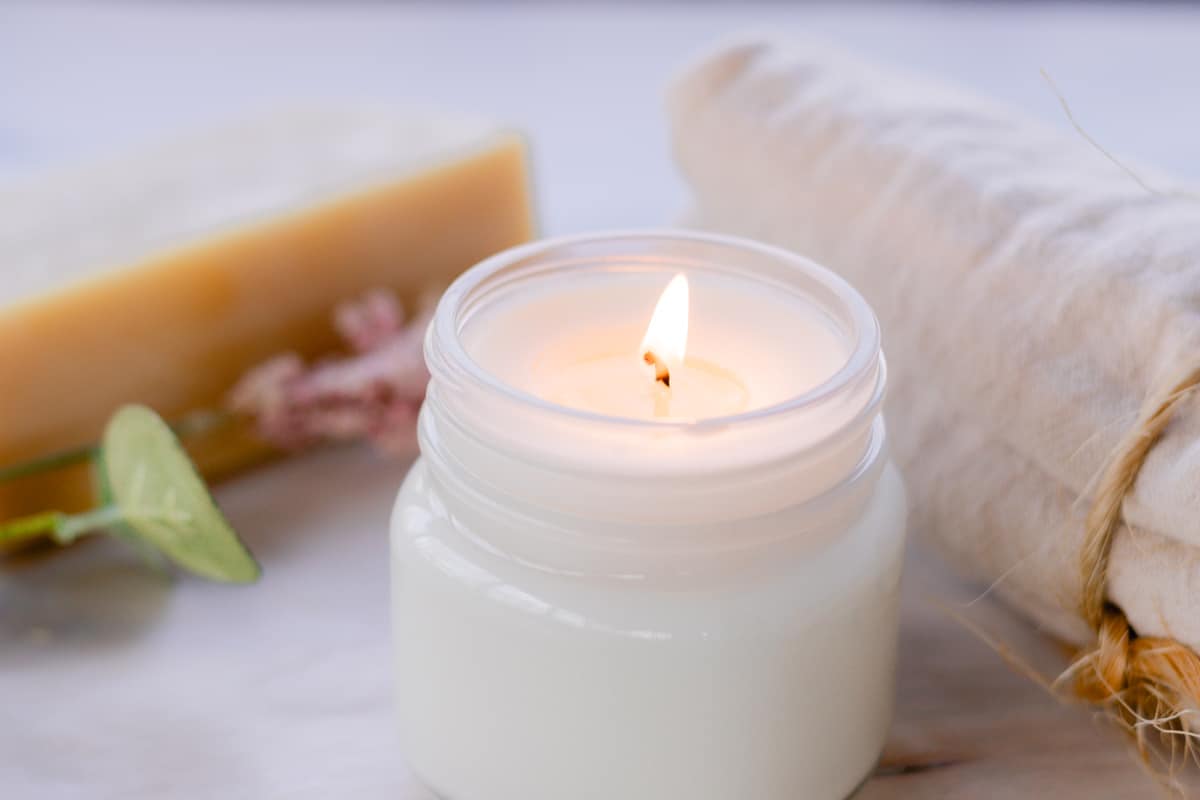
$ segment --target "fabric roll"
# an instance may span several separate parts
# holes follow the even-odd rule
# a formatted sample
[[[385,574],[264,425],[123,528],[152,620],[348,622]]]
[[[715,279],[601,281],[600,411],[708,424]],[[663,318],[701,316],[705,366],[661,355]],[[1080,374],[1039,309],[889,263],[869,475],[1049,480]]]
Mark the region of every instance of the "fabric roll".
[[[960,570],[995,586],[994,591],[1060,637],[1080,645],[1095,639],[1081,612],[1081,553],[1087,508],[1099,474],[1150,394],[1200,359],[1200,201],[1174,189],[1162,176],[1148,174],[1151,192],[1077,135],[1038,123],[954,88],[874,65],[816,43],[759,41],[725,47],[692,66],[673,84],[668,102],[675,155],[694,195],[697,226],[758,238],[803,253],[840,273],[863,292],[880,317],[893,385],[887,408],[890,441],[913,496],[914,529],[931,539]],[[1168,636],[1200,650],[1200,403],[1200,400],[1183,402],[1144,463],[1123,507],[1123,523],[1112,544],[1106,592],[1139,635]]]

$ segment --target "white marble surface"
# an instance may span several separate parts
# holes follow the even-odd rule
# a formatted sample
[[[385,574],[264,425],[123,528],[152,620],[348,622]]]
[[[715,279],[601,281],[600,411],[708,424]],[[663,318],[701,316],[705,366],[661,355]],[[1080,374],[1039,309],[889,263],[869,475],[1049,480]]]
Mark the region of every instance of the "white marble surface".
[[[55,556],[18,563],[0,573],[0,797],[17,799],[298,798],[427,798],[404,769],[392,724],[387,598],[386,520],[406,464],[382,461],[361,450],[324,453],[262,471],[222,488],[219,501],[265,565],[264,578],[252,587],[227,587],[153,573],[120,543],[96,540]]]
[[[1093,134],[1112,147],[1199,179],[1200,11],[1178,6],[889,5],[637,7],[308,5],[60,4],[0,5],[0,180],[13,180],[249,110],[301,101],[381,98],[405,105],[464,109],[511,121],[532,135],[545,231],[663,223],[687,202],[670,163],[659,104],[662,83],[687,54],[739,29],[754,28],[825,34],[880,57],[931,69],[1065,125],[1037,70],[1050,69]],[[254,588],[232,589],[180,578],[169,585],[115,545],[99,543],[0,570],[0,796],[18,798],[424,798],[402,765],[391,724],[385,530],[388,508],[405,466],[344,449],[263,471],[221,489],[220,500],[262,559],[266,577]]]

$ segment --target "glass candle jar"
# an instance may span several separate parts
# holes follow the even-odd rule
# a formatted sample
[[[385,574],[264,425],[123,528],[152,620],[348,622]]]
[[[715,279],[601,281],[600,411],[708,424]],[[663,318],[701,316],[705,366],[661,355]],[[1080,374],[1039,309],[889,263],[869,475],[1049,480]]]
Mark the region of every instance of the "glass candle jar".
[[[432,377],[419,425],[421,454],[399,492],[391,527],[398,708],[406,757],[417,775],[449,800],[667,800],[785,800],[845,797],[870,773],[884,742],[892,710],[898,603],[906,511],[902,481],[888,460],[881,409],[886,377],[876,320],[862,297],[836,275],[787,251],[728,237],[666,232],[585,236],[539,242],[499,254],[465,273],[442,298],[427,338],[426,354]],[[678,272],[692,283],[690,353],[720,367],[742,389],[729,393],[734,413],[699,419],[621,417],[558,404],[541,391],[574,362],[636,347],[655,295]]]

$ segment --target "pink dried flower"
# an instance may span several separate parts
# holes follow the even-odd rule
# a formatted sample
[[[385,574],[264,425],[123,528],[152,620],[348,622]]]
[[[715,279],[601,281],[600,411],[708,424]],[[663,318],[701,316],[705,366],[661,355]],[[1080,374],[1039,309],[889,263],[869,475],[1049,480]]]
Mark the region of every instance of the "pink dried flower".
[[[366,352],[377,348],[389,338],[403,330],[404,314],[393,293],[382,289],[374,289],[357,301],[344,303],[334,309],[334,327],[355,352]]]
[[[232,411],[254,417],[259,434],[267,441],[284,449],[297,449],[322,441],[339,441],[366,438],[389,453],[408,454],[415,450],[416,420],[429,377],[423,358],[423,338],[432,314],[433,302],[426,302],[416,318],[405,324],[403,311],[393,293],[377,289],[357,300],[339,305],[334,312],[335,326],[352,351],[347,356],[325,359],[307,367],[296,354],[284,354],[271,359],[248,372],[230,393],[229,404]]]

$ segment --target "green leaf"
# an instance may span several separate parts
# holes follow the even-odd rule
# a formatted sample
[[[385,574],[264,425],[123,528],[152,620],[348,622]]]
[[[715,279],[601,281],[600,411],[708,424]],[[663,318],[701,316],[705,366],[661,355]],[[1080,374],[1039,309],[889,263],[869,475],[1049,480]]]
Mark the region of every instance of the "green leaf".
[[[218,581],[246,583],[255,581],[261,574],[260,567],[218,508],[201,478],[170,427],[153,411],[143,406],[123,406],[109,421],[102,440],[99,462],[102,472],[102,484],[119,510],[127,533],[151,545],[187,571]]]

